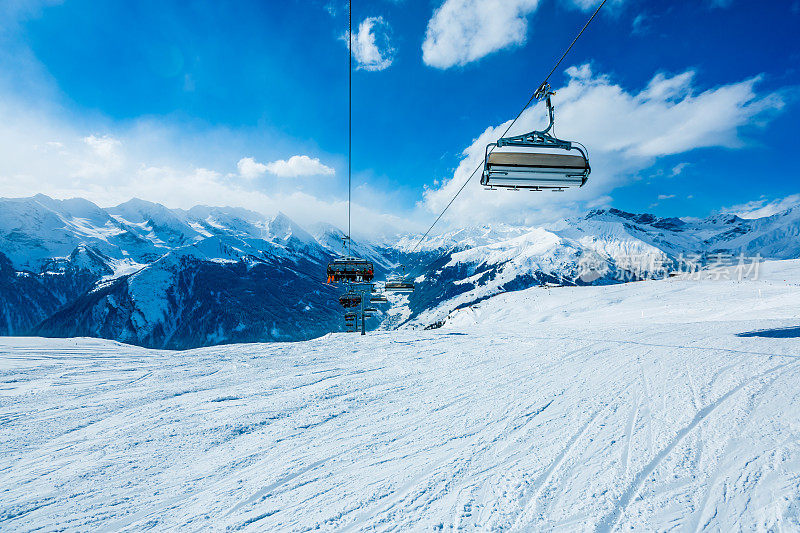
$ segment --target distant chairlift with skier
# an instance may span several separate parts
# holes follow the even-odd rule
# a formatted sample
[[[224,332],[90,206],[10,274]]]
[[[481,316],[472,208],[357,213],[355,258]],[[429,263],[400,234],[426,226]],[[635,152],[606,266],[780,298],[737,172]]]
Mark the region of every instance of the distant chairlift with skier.
[[[327,271],[328,283],[336,283],[345,281],[350,282],[370,282],[374,277],[374,267],[372,262],[354,257],[341,257],[334,260],[328,264]]]
[[[361,305],[362,300],[362,296],[360,293],[353,291],[349,291],[339,296],[339,302],[342,307],[346,309],[350,309],[355,308]]]
[[[383,294],[379,293],[373,293],[370,297],[370,303],[387,303],[388,299]]]
[[[384,287],[386,291],[393,292],[409,293],[415,291],[415,284],[413,279],[409,276],[405,276],[405,266],[401,264],[402,274],[398,276],[390,277],[385,283]]]
[[[370,282],[374,277],[374,267],[371,261],[366,260],[351,256],[336,258],[327,265],[327,283],[352,282]],[[350,238],[348,236],[343,238],[345,250],[350,250],[349,242]]]

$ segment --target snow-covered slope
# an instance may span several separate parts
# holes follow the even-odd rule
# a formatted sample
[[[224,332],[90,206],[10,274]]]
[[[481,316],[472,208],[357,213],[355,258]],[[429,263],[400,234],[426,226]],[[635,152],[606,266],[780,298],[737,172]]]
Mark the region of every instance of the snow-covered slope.
[[[342,319],[336,306],[337,290],[319,282],[325,275],[324,264],[313,257],[295,254],[290,259],[282,256],[262,255],[238,239],[213,237],[173,251],[131,275],[104,282],[95,289],[65,306],[32,329],[34,334],[57,337],[89,336],[114,339],[144,346],[178,349],[231,342],[310,339],[342,328]]]
[[[800,257],[800,210],[792,209],[771,217],[747,221],[733,215],[715,216],[702,220],[686,220],[628,213],[615,209],[591,211],[583,217],[568,219],[542,227],[520,228],[483,226],[447,233],[428,241],[422,246],[425,251],[409,260],[420,277],[419,290],[394,310],[394,322],[416,326],[434,324],[452,310],[473,304],[493,295],[545,284],[568,285],[605,284],[666,277],[672,272],[707,267],[719,262],[752,262],[762,258],[790,259]],[[397,245],[403,250],[411,248],[415,241],[406,238]]]
[[[50,336],[97,336],[159,348],[183,348],[228,342],[305,339],[339,329],[343,326],[336,302],[337,292],[324,284],[325,266],[333,254],[296,223],[280,213],[270,219],[239,208],[198,207],[185,211],[138,199],[104,210],[84,200],[60,201],[41,196],[0,201],[0,265],[0,334],[36,334]]]
[[[453,314],[439,330],[377,332],[366,337],[335,334],[307,342],[239,345],[180,352],[159,352],[98,340],[0,339],[0,418],[0,530],[124,530],[521,531],[794,531],[800,528],[800,389],[800,261],[766,262],[756,280],[673,279],[591,287],[536,288],[500,295]]]

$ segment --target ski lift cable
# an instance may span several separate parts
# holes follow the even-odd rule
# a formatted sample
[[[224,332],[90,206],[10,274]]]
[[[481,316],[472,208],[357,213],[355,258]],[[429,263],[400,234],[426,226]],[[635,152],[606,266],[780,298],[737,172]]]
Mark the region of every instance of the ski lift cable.
[[[499,138],[504,138],[524,112],[539,95],[541,90],[546,86],[550,78],[560,65],[601,9],[606,4],[607,0],[603,0],[558,60],[547,76],[503,133]],[[417,242],[411,252],[413,254],[419,247],[432,230],[479,170],[483,167],[484,163],[482,161],[465,181],[431,225],[423,235]],[[494,151],[494,146],[490,151]]]
[[[352,59],[353,55],[352,48],[352,0],[348,0],[348,50],[349,54],[348,65],[348,256],[352,256],[351,245],[351,209],[352,187]]]

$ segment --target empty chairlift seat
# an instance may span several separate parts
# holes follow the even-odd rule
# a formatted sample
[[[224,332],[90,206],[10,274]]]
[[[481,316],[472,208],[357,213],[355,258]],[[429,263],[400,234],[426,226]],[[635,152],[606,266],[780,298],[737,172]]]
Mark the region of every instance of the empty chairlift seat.
[[[586,182],[590,170],[588,160],[584,155],[574,155],[566,153],[519,151],[492,151],[487,154],[484,169],[482,184],[489,187],[542,190],[546,189],[561,190],[571,187],[581,187]]]
[[[496,143],[487,144],[481,184],[491,189],[497,188],[559,191],[572,187],[580,187],[585,184],[591,171],[586,148],[578,142],[559,139],[552,134],[555,118],[551,97],[553,93],[548,82],[543,82],[534,95],[538,99],[545,99],[549,118],[549,125],[542,131],[533,131],[521,135],[499,138]]]
[[[386,291],[397,292],[413,292],[415,288],[414,281],[407,278],[400,277],[396,278],[393,278],[386,281],[384,286]]]
[[[413,278],[406,275],[405,265],[400,265],[401,271],[401,275],[398,275],[388,278],[384,285],[384,290],[391,292],[399,292],[403,293],[408,292],[413,292],[415,289],[415,284]]]

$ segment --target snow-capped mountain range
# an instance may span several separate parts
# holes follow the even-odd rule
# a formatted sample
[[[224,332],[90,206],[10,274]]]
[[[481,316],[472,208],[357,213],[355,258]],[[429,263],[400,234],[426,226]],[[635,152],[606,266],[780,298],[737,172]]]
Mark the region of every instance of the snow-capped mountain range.
[[[196,207],[184,211],[137,199],[105,210],[84,199],[57,200],[41,195],[28,198],[0,199],[0,335],[95,336],[156,348],[186,348],[233,342],[308,339],[343,327],[337,288],[325,284],[325,265],[339,252],[342,232],[329,224],[307,229],[280,213],[270,218],[239,208]],[[613,209],[599,210],[542,227],[487,225],[460,229],[432,237],[413,252],[417,236],[398,237],[394,242],[354,242],[354,252],[375,262],[377,279],[383,279],[403,263],[419,285],[410,296],[396,296],[370,327],[432,327],[453,311],[499,293],[547,284],[605,284],[663,276],[687,263],[708,265],[718,253],[733,257],[800,258],[800,207],[768,217],[754,220],[724,215],[695,220],[632,214]]]

